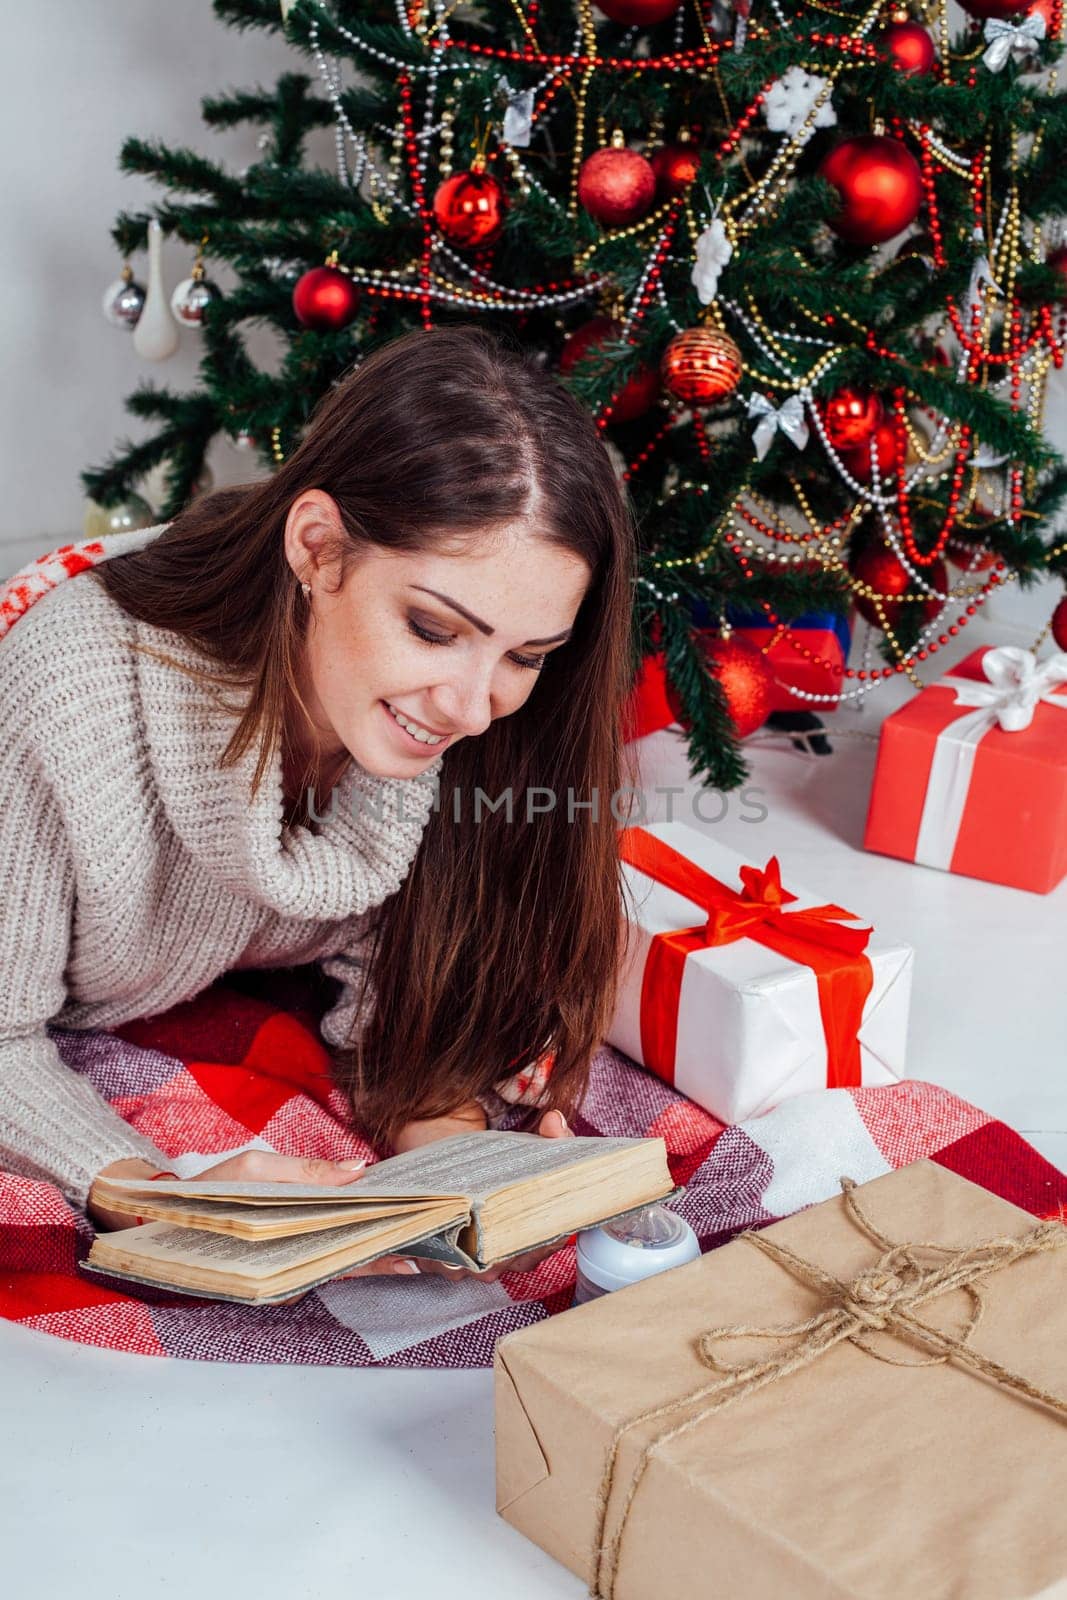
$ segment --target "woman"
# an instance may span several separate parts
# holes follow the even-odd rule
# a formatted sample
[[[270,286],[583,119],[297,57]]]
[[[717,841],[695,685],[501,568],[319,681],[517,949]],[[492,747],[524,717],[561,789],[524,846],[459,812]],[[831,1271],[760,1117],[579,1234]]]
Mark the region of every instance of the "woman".
[[[320,961],[342,990],[321,1025],[356,1124],[369,1139],[397,1150],[486,1122],[494,1091],[540,1104],[539,1133],[562,1136],[611,1015],[620,950],[616,823],[609,805],[621,782],[619,711],[629,683],[634,533],[611,462],[588,413],[533,362],[472,327],[412,332],[377,350],[322,401],[300,446],[268,480],[202,497],[169,524],[39,599],[0,642],[0,713],[4,729],[0,854],[8,884],[0,901],[0,1167],[50,1179],[105,1228],[129,1221],[92,1205],[93,1177],[166,1172],[169,1160],[62,1063],[46,1027],[108,1028],[188,1000],[228,970]],[[249,1151],[200,1174],[250,1180],[356,1181],[337,1165]]]

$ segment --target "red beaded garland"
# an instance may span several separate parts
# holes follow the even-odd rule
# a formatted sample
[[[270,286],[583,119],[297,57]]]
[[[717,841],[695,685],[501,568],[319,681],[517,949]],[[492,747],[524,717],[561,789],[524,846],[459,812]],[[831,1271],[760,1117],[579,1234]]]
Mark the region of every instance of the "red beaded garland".
[[[460,248],[478,248],[495,242],[502,232],[507,202],[501,186],[491,175],[475,166],[468,171],[456,174],[444,180],[434,193],[433,212],[438,226],[449,242]]]
[[[614,399],[609,420],[613,422],[625,422],[633,420],[648,411],[660,393],[660,378],[655,368],[643,362]],[[581,361],[587,351],[598,346],[607,339],[621,337],[621,325],[606,317],[596,317],[576,330],[566,340],[559,359],[559,370],[566,375]]]
[[[740,738],[748,736],[764,723],[773,708],[774,673],[762,652],[747,640],[734,636],[726,639],[700,629],[699,640],[709,675],[717,679],[722,688],[730,717]],[[668,680],[666,692],[669,706],[676,720],[686,732],[691,725],[686,717],[676,692]]]
[[[628,226],[644,214],[654,204],[657,183],[656,174],[650,162],[638,152],[624,147],[609,146],[595,152],[584,160],[579,171],[577,190],[579,202],[592,217],[606,226]]]
[[[842,208],[828,219],[832,228],[849,243],[872,245],[888,240],[908,227],[918,215],[922,197],[922,174],[918,163],[901,141],[884,135],[867,134],[844,140],[828,153],[817,171],[841,194]]]
[[[686,329],[672,338],[662,358],[660,371],[664,386],[678,399],[689,404],[708,405],[727,397],[735,391],[741,379],[743,367],[741,353],[733,339],[716,327]]]
[[[323,265],[309,270],[300,277],[293,289],[292,302],[295,315],[302,326],[319,331],[338,331],[348,325],[356,315],[360,299],[360,290],[349,276],[336,267]]]

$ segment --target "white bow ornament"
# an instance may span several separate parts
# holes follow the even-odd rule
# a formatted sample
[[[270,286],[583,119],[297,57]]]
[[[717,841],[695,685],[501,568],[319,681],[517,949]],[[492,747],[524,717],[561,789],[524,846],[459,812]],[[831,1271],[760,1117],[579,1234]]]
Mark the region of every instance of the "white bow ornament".
[[[1012,734],[1029,728],[1039,702],[1067,710],[1067,695],[1055,693],[1056,686],[1067,684],[1067,654],[1057,653],[1039,665],[1033,652],[1011,645],[988,649],[980,661],[986,682],[947,675],[937,685],[955,690],[955,705],[976,708],[951,721],[937,737],[923,807],[914,859],[917,863],[950,871],[968,797],[978,744],[995,727]]]
[[[515,148],[525,148],[530,145],[532,133],[532,119],[535,96],[534,89],[514,89],[505,77],[500,77],[496,87],[507,95],[507,105],[503,121],[502,136],[505,142]]]
[[[804,450],[809,438],[809,430],[804,413],[804,403],[799,395],[791,395],[780,407],[775,408],[765,395],[754,393],[748,398],[747,409],[749,419],[758,418],[753,434],[753,440],[757,456],[760,461],[764,459],[777,431],[784,433],[798,450]]]
[[[1020,24],[990,17],[985,23],[984,36],[989,43],[982,57],[983,62],[991,72],[1000,72],[1013,54],[1021,58],[1035,51],[1046,35],[1046,22],[1042,13],[1029,14]]]

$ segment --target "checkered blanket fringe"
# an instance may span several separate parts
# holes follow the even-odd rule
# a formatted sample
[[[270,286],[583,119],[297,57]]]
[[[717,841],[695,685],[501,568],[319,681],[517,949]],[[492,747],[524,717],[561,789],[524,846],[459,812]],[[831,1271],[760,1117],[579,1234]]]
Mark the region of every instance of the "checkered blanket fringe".
[[[89,1222],[50,1184],[0,1172],[0,1316],[68,1340],[148,1355],[219,1361],[360,1366],[461,1368],[491,1366],[495,1341],[509,1331],[559,1313],[571,1304],[575,1275],[574,1244],[561,1248],[532,1271],[506,1273],[495,1283],[381,1275],[333,1282],[286,1306],[253,1308],[144,1289],[137,1294],[79,1269],[94,1236]],[[693,1225],[704,1251],[837,1193],[841,1173],[863,1182],[920,1158],[931,1158],[1041,1218],[1056,1215],[1067,1199],[1067,1179],[1006,1125],[943,1089],[916,1080],[885,1087],[824,1090],[798,1096],[747,1122],[728,1128],[673,1089],[607,1046],[597,1054],[575,1131],[590,1136],[663,1136],[675,1182],[687,1189],[672,1205]],[[369,1144],[345,1128],[342,1097],[332,1083],[312,1010],[287,1009],[223,983],[170,1013],[105,1034],[51,1029],[66,1064],[92,1082],[126,1118],[169,1154],[183,1177],[249,1147],[333,1159],[375,1156]],[[514,1105],[496,1126],[517,1127],[529,1113]]]

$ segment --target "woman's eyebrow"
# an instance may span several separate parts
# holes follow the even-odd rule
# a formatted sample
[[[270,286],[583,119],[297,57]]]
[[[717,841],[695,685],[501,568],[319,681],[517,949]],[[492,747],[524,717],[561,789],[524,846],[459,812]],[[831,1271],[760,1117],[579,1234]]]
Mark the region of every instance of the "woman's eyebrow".
[[[493,636],[495,629],[486,622],[473,614],[458,602],[443,594],[423,586],[409,585],[409,587],[429,594],[453,609],[474,625],[486,636]],[[528,645],[545,645],[561,641],[569,637],[573,630],[569,628],[549,638],[531,639],[524,642]]]

